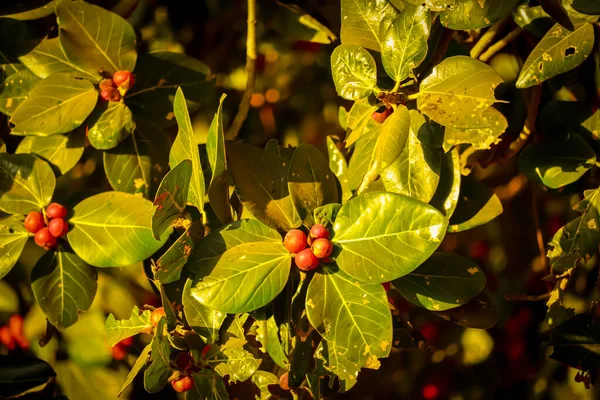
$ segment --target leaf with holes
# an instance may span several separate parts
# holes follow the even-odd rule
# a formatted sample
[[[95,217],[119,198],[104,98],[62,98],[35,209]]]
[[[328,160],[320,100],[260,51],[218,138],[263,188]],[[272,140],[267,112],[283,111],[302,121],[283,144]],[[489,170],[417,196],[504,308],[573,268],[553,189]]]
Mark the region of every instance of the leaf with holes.
[[[384,35],[394,19],[400,14],[387,0],[341,0],[341,19],[342,23],[340,37],[342,44],[354,45],[377,51],[381,51],[381,47]]]
[[[41,208],[49,204],[52,198],[54,192],[56,181],[54,174],[50,165],[46,162],[33,155],[23,154],[18,154],[12,155],[5,153],[0,153],[0,210],[12,214],[26,214],[32,211],[40,211]]]
[[[243,243],[226,251],[216,262],[203,265],[196,270],[196,275],[190,292],[193,297],[204,306],[227,313],[235,313],[253,311],[269,303],[283,290],[289,275],[291,265],[291,255],[281,242],[257,242],[255,243]]]
[[[493,107],[491,107],[481,112],[476,112],[467,117],[463,115],[456,120],[453,125],[446,126],[443,145],[443,150],[448,151],[452,146],[465,143],[471,145],[476,149],[486,150],[493,144],[499,143],[499,136],[508,128],[508,122],[506,118],[503,114]]]
[[[161,318],[158,323],[151,345],[151,363],[144,373],[144,388],[150,393],[156,393],[162,390],[167,384],[171,369],[170,366],[170,359],[173,349],[170,344],[168,334],[165,335],[166,318]]]
[[[114,346],[124,339],[152,329],[152,324],[150,319],[152,311],[148,310],[144,310],[141,314],[137,306],[134,306],[132,310],[130,318],[121,320],[117,320],[112,313],[107,317],[105,325],[106,329],[107,339],[109,346]]]
[[[458,0],[452,8],[440,14],[440,20],[443,26],[455,30],[462,30],[481,29],[501,20],[509,15],[518,3],[518,0]]]
[[[172,230],[168,229],[159,240],[154,239],[151,226],[152,202],[141,197],[121,192],[105,192],[87,198],[76,205],[68,222],[73,226],[66,237],[76,254],[89,264],[99,267],[112,267],[132,265],[149,257],[165,243]]]
[[[386,33],[382,45],[381,52],[382,62],[387,74],[396,81],[400,82],[409,77],[413,69],[420,65],[424,60],[428,50],[427,42],[431,28],[432,20],[431,14],[425,7],[419,6],[408,6],[402,12],[394,21]]]
[[[393,193],[372,192],[360,195],[344,204],[337,215],[334,226],[333,244],[342,247],[335,261],[343,271],[364,282],[387,282],[410,273],[431,255],[439,245],[444,237],[448,222],[445,217],[431,206],[406,196]]]
[[[331,55],[331,64],[333,80],[337,91],[340,96],[348,100],[357,100],[369,96],[377,84],[377,72],[375,60],[368,51],[359,46],[346,44],[342,44],[335,48]]]
[[[318,207],[331,203],[338,203],[338,193],[336,184],[333,173],[329,168],[328,162],[320,151],[310,144],[302,144],[296,148],[293,154],[287,177],[289,190],[294,205],[299,216],[302,220],[305,226],[311,226],[314,224],[313,215],[313,211]]]
[[[186,212],[185,206],[188,195],[189,187],[192,174],[192,165],[191,161],[186,159],[182,161],[168,172],[163,179],[155,196],[154,203],[156,207],[152,216],[152,229],[154,237],[158,240],[163,233],[169,228],[173,222],[179,218],[183,217]]]
[[[537,85],[555,76],[571,70],[578,66],[585,61],[590,54],[594,46],[594,32],[593,25],[589,23],[581,23],[576,26],[574,31],[570,31],[558,24],[554,25],[546,34],[532,51],[523,66],[516,83],[517,88],[525,88]]]
[[[91,74],[97,74],[100,70],[112,74],[120,70],[133,71],[135,67],[137,58],[136,45],[136,35],[130,24],[120,16],[105,9],[82,1],[61,0],[56,7],[56,13],[59,29],[59,40],[67,59],[73,64]]]
[[[40,258],[31,272],[32,289],[36,300],[50,323],[60,329],[66,328],[77,322],[80,312],[88,310],[95,296],[97,288],[97,270],[83,261],[73,252],[60,246],[57,250],[48,252]]]
[[[442,311],[458,307],[465,304],[480,293],[484,288],[486,281],[485,275],[479,267],[470,260],[451,253],[435,253],[411,273],[393,281],[394,287],[398,289],[404,298],[416,305],[434,311]]]
[[[98,93],[91,82],[73,77],[66,73],[58,73],[50,76],[37,83],[26,99],[12,114],[10,121],[14,126],[13,133],[23,135],[45,136],[70,132],[82,124],[95,107],[98,97]]]
[[[16,149],[16,154],[33,154],[48,162],[57,175],[64,175],[78,163],[84,151],[85,137],[83,129],[78,129],[66,135],[54,135],[46,137],[38,137],[28,136],[23,138]]]
[[[23,217],[20,215],[14,215],[0,218],[0,279],[4,278],[12,269],[17,262],[29,237],[29,233],[25,228],[23,224]]]
[[[261,359],[255,359],[251,353],[241,348],[226,348],[218,355],[216,360],[209,361],[209,365],[211,365],[217,373],[222,377],[229,376],[229,383],[234,383],[247,380],[251,377],[261,364]]]

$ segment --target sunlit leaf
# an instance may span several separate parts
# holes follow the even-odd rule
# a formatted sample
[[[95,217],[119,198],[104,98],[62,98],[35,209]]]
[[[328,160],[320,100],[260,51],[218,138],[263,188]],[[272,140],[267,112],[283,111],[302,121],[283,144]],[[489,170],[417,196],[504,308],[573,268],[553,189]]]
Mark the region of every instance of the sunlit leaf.
[[[0,87],[0,112],[10,116],[27,98],[31,91],[40,80],[28,70],[21,70],[6,78]]]
[[[171,169],[165,176],[157,192],[153,203],[156,208],[152,216],[152,229],[154,237],[158,240],[163,233],[169,228],[173,222],[179,218],[183,217],[186,212],[185,206],[188,195],[189,187],[192,174],[192,161],[185,159]]]
[[[4,278],[11,270],[18,260],[29,237],[29,234],[23,225],[23,217],[19,215],[13,215],[6,217],[0,218],[0,279]]]
[[[87,134],[90,144],[95,148],[101,150],[106,150],[113,149],[127,138],[134,130],[136,126],[130,109],[122,102],[107,102],[102,104],[93,111],[87,122]]]
[[[489,188],[470,177],[462,177],[460,183],[460,193],[458,202],[455,211],[450,218],[450,224],[447,229],[451,232],[458,232],[471,229],[477,226],[482,225],[492,220],[502,213],[503,209],[502,205],[498,197]]]
[[[376,64],[374,59],[367,50],[359,46],[346,44],[342,44],[335,48],[331,55],[331,62],[332,74],[335,86],[338,93],[341,97],[350,100],[357,100],[369,96],[377,83],[377,75]]]
[[[16,154],[35,154],[49,163],[57,175],[64,175],[78,163],[84,151],[85,138],[83,129],[78,129],[66,135],[54,135],[46,137],[40,137],[28,136],[23,138],[16,149]]]
[[[192,295],[190,291],[193,284],[193,279],[189,278],[186,282],[183,291],[182,302],[184,309],[185,318],[190,327],[200,335],[207,344],[214,343],[219,340],[219,330],[226,316],[225,312],[218,311],[207,307],[198,302]]]
[[[349,185],[348,172],[347,174],[348,168],[347,162],[342,152],[338,148],[336,144],[330,136],[327,136],[327,144],[329,163],[329,167],[330,169],[338,179],[341,189],[341,202],[345,202],[353,195]]]
[[[441,13],[440,20],[443,26],[455,30],[467,30],[483,28],[501,20],[509,15],[519,0],[458,0],[450,10]]]
[[[204,227],[201,221],[194,221],[186,230],[171,246],[156,262],[155,277],[163,284],[174,282],[179,280],[181,272],[193,250],[196,244],[203,238],[204,232]]]
[[[340,37],[342,43],[364,47],[371,50],[380,51],[384,35],[394,19],[400,14],[387,0],[341,0],[341,19],[342,23]]]
[[[454,212],[459,199],[461,176],[459,155],[457,149],[453,149],[443,155],[442,159],[439,183],[435,193],[429,203],[448,218],[450,218]]]
[[[107,341],[110,346],[114,346],[122,340],[153,328],[150,319],[152,311],[148,310],[144,310],[141,314],[137,306],[134,306],[132,310],[130,318],[122,320],[117,320],[111,312],[106,320],[106,324]]]
[[[228,348],[223,350],[224,351],[218,355],[219,359],[211,361],[209,362],[216,372],[223,377],[228,376],[231,383],[235,383],[240,381],[244,381],[250,378],[261,364],[261,359],[255,359],[253,355],[244,349],[238,348]]]
[[[123,393],[128,386],[132,384],[134,380],[139,373],[146,365],[149,359],[149,354],[151,350],[151,345],[149,344],[141,352],[132,368],[129,372],[125,381],[123,384],[119,393],[119,397]]]

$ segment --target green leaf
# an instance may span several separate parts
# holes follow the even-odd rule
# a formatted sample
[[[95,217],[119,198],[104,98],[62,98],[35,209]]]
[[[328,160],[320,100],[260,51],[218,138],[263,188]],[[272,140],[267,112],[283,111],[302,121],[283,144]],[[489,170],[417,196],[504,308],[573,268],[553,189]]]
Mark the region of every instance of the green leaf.
[[[570,31],[574,30],[573,24],[569,17],[569,16],[563,5],[561,0],[540,0],[539,2],[542,8],[557,22]]]
[[[386,169],[381,174],[381,178],[387,191],[406,195],[415,198],[424,202],[429,202],[432,198],[438,185],[442,160],[442,152],[438,149],[432,149],[423,145],[418,137],[419,132],[422,126],[426,124],[425,118],[416,110],[410,110],[410,133],[407,140],[406,145],[396,160]]]
[[[0,375],[2,378],[0,381],[0,391],[6,398],[33,397],[38,397],[36,394],[20,396],[29,392],[33,389],[40,387],[44,388],[51,382],[56,379],[56,373],[50,365],[44,361],[30,356],[20,355],[3,355],[0,359]],[[41,393],[37,393],[41,396],[48,397]]]
[[[20,215],[13,215],[1,218],[0,219],[0,279],[4,278],[11,270],[18,260],[29,237],[29,234],[23,225],[23,217]]]
[[[354,198],[343,205],[336,218],[332,241],[342,248],[336,260],[341,270],[364,282],[382,283],[390,281],[410,273],[431,255],[439,245],[444,237],[448,222],[445,217],[431,206],[409,197],[393,193],[371,192]]]
[[[465,304],[480,293],[485,286],[486,278],[482,270],[470,260],[451,253],[435,253],[411,273],[395,280],[393,284],[407,300],[418,306],[434,311],[442,311],[458,307]]]
[[[313,211],[318,207],[331,203],[338,203],[338,192],[334,176],[332,172],[329,168],[328,162],[320,151],[310,144],[302,144],[296,148],[293,154],[287,177],[289,192],[297,212],[306,227],[314,225],[313,216]]]
[[[112,313],[107,317],[105,325],[106,327],[107,341],[109,346],[113,347],[122,340],[136,335],[142,332],[152,328],[150,317],[152,312],[149,310],[144,310],[140,315],[140,311],[137,306],[134,306],[132,310],[130,318],[122,320],[117,320]]]
[[[222,105],[226,96],[224,93],[221,97],[218,109],[209,128],[206,144],[206,148],[211,169],[211,177],[208,192],[208,198],[213,210],[221,222],[225,224],[232,221],[231,207],[229,203],[229,187],[227,173],[227,164],[225,152],[225,142],[223,128]]]
[[[456,148],[443,155],[442,160],[439,183],[437,188],[430,202],[429,203],[449,219],[454,212],[458,202],[460,190],[461,175],[460,170],[460,161],[458,151]]]
[[[338,179],[341,189],[342,203],[348,200],[353,195],[349,185],[348,170],[348,166],[345,158],[341,151],[338,148],[336,144],[330,136],[327,136],[327,144],[329,164],[330,169]]]
[[[196,244],[203,238],[204,232],[204,227],[201,221],[194,221],[186,230],[156,262],[155,278],[164,284],[172,283],[180,279],[181,272]]]
[[[459,232],[474,228],[474,227],[485,224],[492,220],[502,213],[503,209],[502,205],[498,197],[489,188],[467,176],[463,176],[460,182],[460,196],[455,210],[450,219],[450,224],[448,228],[449,232]]]
[[[331,55],[331,64],[332,74],[337,93],[343,98],[349,100],[357,100],[369,96],[377,84],[377,72],[375,60],[368,51],[361,47],[354,45],[346,44],[342,44],[335,48]]]
[[[434,67],[432,73],[421,82],[417,105],[419,109],[433,120],[442,125],[451,127],[457,126],[464,130],[470,126],[478,127],[481,125],[482,113],[495,102],[494,90],[503,80],[491,67],[482,62],[467,56],[453,56],[445,59],[439,64]]]
[[[414,6],[422,6],[432,11],[444,11],[453,9],[455,4],[455,0],[389,0],[391,3],[401,10],[403,9],[398,7],[399,6],[405,7],[404,3],[410,4]]]
[[[56,181],[53,171],[49,164],[33,155],[21,154],[12,155],[4,153],[0,153],[0,210],[12,214],[26,214],[32,211],[40,211],[41,208],[49,204],[52,198],[55,187]]]
[[[293,42],[300,41],[308,41],[316,43],[328,44],[338,39],[336,35],[326,26],[299,6],[295,4],[277,3],[279,5],[290,11],[275,15],[270,22],[272,22],[275,28],[284,40]]]
[[[508,16],[517,4],[518,0],[461,0],[456,2],[453,8],[441,14],[440,19],[443,26],[454,30],[463,30],[480,29],[499,21]]]
[[[261,399],[269,399],[270,396],[272,396],[268,388],[269,385],[274,385],[278,384],[279,380],[276,375],[265,371],[259,370],[254,373],[252,377],[252,382],[257,386],[260,391]]]
[[[377,51],[381,51],[381,47],[384,35],[394,19],[400,14],[388,1],[352,0],[341,0],[341,19],[342,23],[340,37],[342,44],[354,45]]]
[[[198,148],[190,118],[182,90],[179,88],[176,93],[173,108],[179,129],[178,134],[172,147],[169,156],[169,164],[172,166],[177,165],[182,161],[186,159],[191,160],[192,166],[192,177],[188,194],[187,201],[197,208],[200,212],[204,211],[205,184],[202,167],[200,160]]]
[[[194,271],[218,257],[228,250],[243,243],[266,242],[282,243],[282,237],[278,232],[256,220],[248,219],[241,219],[212,232],[202,240],[194,250],[187,265],[190,270]]]
[[[133,71],[135,67],[137,58],[135,32],[129,23],[118,15],[102,8],[82,1],[61,0],[56,7],[56,12],[59,28],[59,35],[60,43],[68,60],[82,69],[93,74],[103,71],[112,74],[120,70]]]
[[[198,270],[191,291],[192,296],[203,305],[213,309],[229,313],[247,312],[255,310],[267,304],[277,296],[283,289],[287,281],[290,269],[291,256],[281,242],[257,242],[255,243],[244,243],[230,249],[224,253],[216,263],[205,265]]]
[[[172,230],[167,230],[159,241],[153,238],[151,225],[152,203],[141,197],[121,192],[105,192],[87,198],[79,203],[74,207],[69,221],[72,227],[67,236],[69,242],[76,253],[85,261],[92,265],[99,267],[114,267],[131,265],[146,259],[159,249],[166,241]]]
[[[132,116],[131,110],[122,102],[105,102],[95,109],[90,116],[87,122],[89,143],[95,148],[101,150],[106,150],[113,149],[127,138],[134,130],[136,126]]]
[[[347,121],[347,129],[349,133],[346,138],[346,146],[348,147],[355,143],[358,139],[381,127],[381,125],[372,119],[372,115],[378,108],[376,104],[371,104],[370,97],[368,98],[359,100],[354,103],[348,114]]]
[[[341,204],[332,204],[328,204],[324,206],[314,209],[314,218],[315,224],[320,224],[326,227],[328,230],[333,228],[334,223],[338,213],[342,206]]]
[[[276,154],[257,147],[241,143],[237,143],[226,148],[229,159],[229,168],[239,197],[242,203],[254,217],[272,228],[288,231],[297,227],[301,224],[300,218],[297,214],[288,189],[288,161]]]
[[[573,9],[581,13],[591,15],[600,15],[600,3],[594,0],[573,0],[572,5]]]
[[[600,189],[594,190],[586,190],[584,193],[584,199],[575,206],[574,210],[582,214],[568,223],[558,231],[555,234],[549,244],[550,248],[547,254],[551,266],[554,271],[561,273],[576,265],[577,261],[582,258],[586,260],[590,259],[596,252],[600,243],[600,231],[598,228],[598,221],[600,221]]]
[[[436,315],[446,320],[465,327],[479,329],[491,329],[498,321],[498,314],[493,304],[484,291],[466,304],[459,307],[443,311],[435,312]]]
[[[41,137],[27,136],[20,142],[16,150],[16,154],[34,154],[49,163],[56,175],[64,175],[78,163],[84,151],[85,137],[83,129],[78,129],[66,135],[56,135],[45,137]]]
[[[170,142],[162,130],[142,121],[137,121],[135,130],[116,148],[103,152],[103,162],[106,175],[113,189],[133,194],[142,193],[146,198],[157,189],[168,168],[168,155],[166,151],[170,146]]]
[[[166,320],[165,318],[161,318],[156,328],[155,334],[151,344],[151,357],[152,361],[149,367],[145,370],[144,377],[144,388],[150,393],[156,393],[162,390],[167,385],[170,372],[170,361],[171,347],[168,339],[164,332],[165,330]]]
[[[80,312],[88,310],[95,296],[97,288],[97,273],[95,268],[87,264],[71,251],[59,246],[57,250],[48,252],[40,258],[31,272],[32,289],[36,300],[51,324],[60,329],[66,328],[77,322]]]
[[[189,189],[192,172],[192,162],[186,159],[182,161],[168,172],[163,179],[155,196],[154,203],[156,207],[152,216],[152,229],[154,238],[158,240],[163,233],[171,226],[174,221],[184,216],[186,212],[185,207]]]
[[[128,386],[132,384],[134,380],[142,369],[144,368],[147,363],[149,359],[149,355],[151,350],[151,344],[145,346],[132,368],[129,372],[125,381],[122,386],[120,391],[118,395],[119,397],[123,393]]]
[[[29,94],[39,81],[39,79],[28,70],[21,70],[6,78],[0,87],[0,111],[10,117],[15,111],[27,98]]]
[[[20,20],[32,20],[45,17],[54,13],[54,11],[56,0],[39,0],[32,2],[12,2],[6,3],[6,8],[3,7],[0,11],[0,16]]]
[[[217,360],[208,361],[209,363],[219,375],[223,377],[228,376],[230,383],[234,383],[247,380],[255,373],[261,363],[261,359],[255,359],[253,355],[244,349],[238,348],[228,348],[223,350],[220,356],[224,357]]]
[[[407,141],[410,134],[410,115],[408,109],[403,105],[398,105],[394,112],[385,120],[378,135],[377,140],[372,157],[369,172],[378,174],[387,168],[398,158],[405,147]]]
[[[392,341],[392,320],[385,292],[381,284],[359,282],[336,268],[326,267],[314,275],[309,285],[306,297],[306,310],[309,321],[327,342],[329,362],[327,368],[343,379],[348,378],[345,374],[346,364],[355,365],[359,368],[372,366],[378,363],[378,358],[387,357],[390,353]]]
[[[465,143],[472,145],[476,149],[488,149],[491,145],[499,142],[498,137],[505,131],[508,126],[507,118],[494,107],[491,107],[480,113],[476,112],[465,118],[462,114],[453,124],[446,127],[443,145],[444,150],[448,151],[452,146]]]
[[[126,95],[125,100],[135,115],[162,126],[173,124],[173,100],[177,89],[180,88],[185,91],[187,106],[190,112],[197,110],[200,106],[206,104],[211,94],[214,83],[210,69],[200,61],[181,53],[161,51],[141,55],[136,66],[135,74],[136,78],[136,83]]]
[[[263,353],[268,353],[269,357],[280,367],[287,370],[289,369],[289,361],[282,346],[279,336],[279,328],[275,319],[275,316],[272,316],[267,319],[263,318],[257,318],[255,324],[257,325],[256,332],[256,339],[260,342],[262,346],[260,349]]]
[[[365,174],[370,166],[379,133],[381,129],[381,125],[372,120],[371,121],[368,126],[369,130],[357,140],[351,157],[349,161],[348,174],[349,185],[352,190],[356,190],[360,185]]]
[[[222,378],[218,376],[215,372],[209,369],[204,369],[204,370],[191,374],[194,381],[194,385],[190,391],[186,392],[185,397],[186,400],[228,400],[229,396],[224,382]]]
[[[525,148],[519,157],[519,167],[529,178],[550,188],[554,189],[562,187],[576,181],[596,163],[596,156],[594,151],[588,143],[579,135],[575,133],[571,133],[568,137],[562,140],[543,140]]]
[[[43,136],[70,132],[82,124],[95,107],[99,95],[91,82],[73,77],[66,73],[58,73],[41,80],[32,90],[27,98],[15,111],[9,121],[14,125],[13,132],[23,135],[32,135]]]
[[[517,88],[525,88],[540,84],[548,79],[571,70],[578,66],[588,57],[592,50],[594,45],[594,32],[593,25],[589,23],[583,23],[576,26],[574,31],[570,31],[557,24],[552,27],[541,40],[530,54],[523,66],[516,83]]]
[[[219,330],[226,317],[226,313],[209,308],[203,305],[191,295],[191,291],[193,283],[193,279],[189,278],[186,282],[183,291],[182,302],[184,309],[185,319],[192,329],[198,333],[207,344],[214,343],[219,340]]]
[[[548,30],[548,29],[554,25],[554,20],[545,12],[541,6],[535,6],[519,5],[513,12],[513,21],[520,27],[526,29],[531,32],[537,37],[542,37]]]
[[[70,61],[60,43],[59,37],[51,39],[46,38],[36,47],[31,52],[19,57],[19,61],[27,67],[37,77],[44,79],[51,75],[58,73],[67,73],[85,78],[94,82],[98,82],[101,78],[99,71],[88,72]]]
[[[430,33],[432,21],[431,13],[426,8],[419,6],[407,6],[395,20],[385,34],[381,48],[382,63],[387,74],[393,79],[399,83],[409,77],[413,69],[419,66],[425,58],[428,50],[427,41]]]
[[[595,321],[593,317],[588,314],[578,314],[569,319],[550,331],[551,339],[549,344],[553,346],[553,351],[550,358],[566,364],[574,368],[582,368],[585,370],[593,370],[600,367],[600,324]]]

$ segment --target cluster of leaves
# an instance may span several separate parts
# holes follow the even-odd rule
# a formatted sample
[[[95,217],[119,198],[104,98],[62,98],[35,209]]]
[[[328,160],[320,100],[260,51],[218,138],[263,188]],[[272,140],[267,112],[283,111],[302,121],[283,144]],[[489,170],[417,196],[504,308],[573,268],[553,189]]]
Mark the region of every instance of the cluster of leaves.
[[[393,348],[406,345],[398,336],[398,311],[389,303],[384,283],[408,301],[453,322],[478,329],[494,325],[495,311],[484,293],[485,273],[473,262],[452,253],[436,252],[447,232],[461,232],[489,222],[503,211],[498,195],[466,174],[460,159],[470,152],[497,146],[509,123],[494,92],[505,79],[484,61],[446,50],[453,31],[482,29],[511,17],[517,26],[542,37],[520,69],[515,86],[527,90],[560,77],[584,63],[594,49],[594,2],[544,2],[544,6],[517,5],[518,1],[439,0],[341,0],[341,43],[330,55],[335,88],[342,98],[354,102],[349,110],[340,107],[339,120],[347,135],[343,144],[327,138],[327,156],[313,146],[282,147],[273,139],[264,148],[224,141],[223,96],[207,134],[205,150],[199,152],[190,117],[212,90],[211,72],[203,63],[179,53],[157,52],[137,55],[135,30],[120,16],[82,1],[59,0],[32,13],[0,19],[2,29],[27,29],[21,20],[56,14],[58,37],[47,37],[3,67],[4,77],[0,93],[0,111],[10,117],[11,134],[24,136],[14,154],[0,153],[0,223],[0,278],[16,264],[30,235],[22,226],[25,213],[43,210],[53,199],[56,179],[78,164],[86,145],[103,152],[104,169],[113,191],[68,199],[70,231],[59,247],[42,256],[31,273],[33,292],[50,325],[62,330],[72,325],[91,305],[97,290],[97,268],[123,267],[150,260],[152,277],[161,294],[166,315],[153,330],[149,310],[133,309],[130,319],[107,318],[106,325],[110,345],[140,333],[154,334],[127,377],[124,388],[143,370],[145,389],[153,394],[187,373],[195,382],[185,398],[228,398],[225,382],[252,381],[264,399],[283,374],[288,373],[289,386],[319,399],[325,381],[344,392],[353,387],[362,368],[376,369]],[[520,169],[531,179],[554,190],[579,180],[597,161],[591,142],[600,130],[596,111],[569,128],[552,114],[562,103],[552,99],[542,110],[549,134],[526,147],[519,156]],[[583,215],[565,226],[552,238],[549,256],[554,278],[566,279],[579,259],[591,256],[599,245],[597,189],[588,191],[577,209]],[[310,229],[315,223],[327,226],[335,249],[330,259],[313,272],[299,272],[281,239],[290,229]],[[573,324],[557,326],[553,340],[556,359],[591,369],[585,346],[595,339],[570,340]],[[116,102],[99,102],[99,83],[121,70],[134,72],[136,83]],[[172,145],[162,129],[176,123],[179,129]],[[177,361],[182,353],[190,353],[194,367],[181,368]],[[560,304],[563,281],[559,281],[549,305]],[[329,31],[314,20],[309,20],[318,35]],[[372,115],[386,109],[382,124]],[[552,18],[559,21],[546,29],[542,23]],[[576,346],[577,352],[561,351],[561,346]]]

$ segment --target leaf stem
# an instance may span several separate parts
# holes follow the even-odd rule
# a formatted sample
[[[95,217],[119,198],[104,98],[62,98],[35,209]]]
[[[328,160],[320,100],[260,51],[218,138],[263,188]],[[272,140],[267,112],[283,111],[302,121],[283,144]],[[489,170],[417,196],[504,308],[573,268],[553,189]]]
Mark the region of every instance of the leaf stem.
[[[420,94],[419,92],[416,93],[407,95],[406,98],[408,100],[414,100],[418,99],[418,98]]]
[[[505,157],[506,158],[510,158],[516,155],[524,146],[530,137],[531,133],[535,131],[535,123],[537,119],[541,93],[541,86],[538,85],[531,88],[531,97],[529,102],[526,121],[518,138],[509,145],[509,150]]]
[[[248,9],[247,26],[246,57],[246,65],[247,79],[246,88],[244,92],[235,118],[226,136],[227,139],[232,140],[236,138],[243,124],[247,117],[249,110],[251,97],[255,86],[256,70],[256,61],[257,57],[256,46],[256,0],[247,0]]]
[[[505,295],[505,300],[510,301],[537,301],[544,300],[550,298],[551,294],[551,292],[550,292],[539,295],[531,295],[521,294]]]
[[[478,58],[482,54],[485,49],[492,41],[507,22],[507,18],[502,20],[490,26],[490,27],[479,39],[470,52],[470,56],[473,58]]]
[[[522,27],[517,27],[509,33],[503,38],[489,47],[479,58],[481,61],[486,62],[494,55],[503,48],[511,42],[515,40],[523,31]]]

